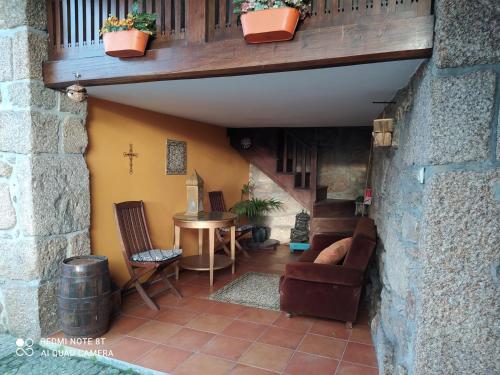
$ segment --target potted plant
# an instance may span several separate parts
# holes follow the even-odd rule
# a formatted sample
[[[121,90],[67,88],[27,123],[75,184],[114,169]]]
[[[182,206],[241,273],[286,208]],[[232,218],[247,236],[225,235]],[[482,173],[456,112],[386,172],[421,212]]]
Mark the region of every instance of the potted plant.
[[[310,10],[309,0],[233,0],[234,6],[234,13],[241,14],[241,22],[245,40],[249,43],[259,43],[283,41],[292,39],[299,20],[304,18],[309,14]]]
[[[270,229],[264,225],[263,220],[265,215],[275,210],[282,209],[283,203],[273,198],[267,199],[260,199],[255,197],[250,199],[239,201],[232,209],[233,212],[240,216],[245,215],[253,226],[252,231],[252,237],[253,241],[258,243],[266,241],[269,237],[270,233]]]
[[[119,19],[115,16],[110,16],[106,19],[100,32],[103,37],[104,45],[106,54],[115,57],[136,57],[144,55],[149,36],[153,34],[156,28],[156,15],[153,13],[139,12],[139,7],[137,2],[133,2],[132,10],[125,19]]]

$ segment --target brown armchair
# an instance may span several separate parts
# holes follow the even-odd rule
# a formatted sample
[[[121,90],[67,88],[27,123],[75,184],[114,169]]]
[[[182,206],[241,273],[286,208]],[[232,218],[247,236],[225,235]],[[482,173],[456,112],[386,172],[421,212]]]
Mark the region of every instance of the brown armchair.
[[[348,322],[349,325],[356,321],[359,303],[363,284],[364,274],[376,244],[376,232],[374,223],[370,218],[362,217],[358,222],[353,234],[349,233],[322,233],[314,235],[311,242],[311,249],[307,251],[299,258],[298,262],[293,262],[286,265],[285,274],[281,277],[280,286],[280,306],[282,310],[290,314],[301,314],[334,319]],[[313,263],[317,256],[324,248],[336,241],[352,235],[353,239],[351,247],[346,255],[342,265],[330,265]]]

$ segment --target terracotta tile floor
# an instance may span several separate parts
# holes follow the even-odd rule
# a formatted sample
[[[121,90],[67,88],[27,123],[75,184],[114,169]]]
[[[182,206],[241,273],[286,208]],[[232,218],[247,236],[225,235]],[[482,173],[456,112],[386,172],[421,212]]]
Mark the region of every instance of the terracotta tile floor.
[[[115,357],[144,367],[171,374],[204,375],[230,374],[247,375],[271,374],[302,375],[373,375],[377,374],[375,354],[371,339],[366,311],[361,311],[359,322],[351,329],[346,329],[344,323],[336,321],[297,316],[290,319],[283,313],[212,301],[207,298],[213,292],[246,272],[254,271],[281,274],[286,263],[297,258],[301,254],[291,255],[287,247],[281,246],[275,251],[252,251],[250,260],[239,256],[235,275],[230,274],[230,268],[216,272],[214,289],[208,287],[208,273],[199,273],[188,271],[181,272],[180,280],[176,284],[185,296],[181,300],[169,292],[156,298],[161,310],[156,312],[150,310],[135,292],[124,300],[122,314],[113,318],[110,331],[104,337],[106,342],[98,348],[95,344],[88,349],[111,349]],[[63,336],[59,332],[55,337]]]

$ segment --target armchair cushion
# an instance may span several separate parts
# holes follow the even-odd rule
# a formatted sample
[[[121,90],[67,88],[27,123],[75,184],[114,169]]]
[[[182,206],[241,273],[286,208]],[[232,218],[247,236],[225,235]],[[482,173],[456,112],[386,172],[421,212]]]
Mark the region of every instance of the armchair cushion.
[[[311,240],[311,250],[320,251],[324,249],[328,246],[335,242],[343,239],[352,236],[352,233],[346,233],[318,233],[314,234]]]
[[[245,225],[236,226],[235,232],[248,232],[253,229],[253,225],[249,224],[245,224]],[[230,232],[230,228],[228,227],[223,227],[225,228],[220,228],[220,231],[223,233],[228,233]]]
[[[317,257],[314,261],[314,263],[335,265],[339,263],[343,259],[350,248],[353,238],[349,237],[335,242],[321,251]]]
[[[168,260],[182,255],[182,249],[151,249],[153,250],[148,250],[138,253],[132,255],[131,260],[137,262],[160,262]]]
[[[359,270],[343,267],[345,266],[323,264],[304,262],[291,262],[286,265],[285,273],[284,277],[287,278],[320,283],[332,284],[352,287],[361,285],[363,280],[363,272]]]

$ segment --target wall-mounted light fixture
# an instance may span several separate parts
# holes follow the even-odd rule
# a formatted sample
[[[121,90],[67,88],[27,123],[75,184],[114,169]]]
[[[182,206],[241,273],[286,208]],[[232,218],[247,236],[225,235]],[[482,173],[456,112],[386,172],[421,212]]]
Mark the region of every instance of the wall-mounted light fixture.
[[[384,119],[377,119],[373,121],[373,143],[374,147],[391,147],[392,143],[394,128],[394,118],[386,118]]]
[[[247,150],[251,148],[252,146],[252,139],[249,137],[242,137],[240,141],[240,145],[243,150]]]
[[[75,84],[72,85],[66,88],[66,94],[71,100],[76,102],[80,102],[84,101],[87,97],[87,91],[84,87],[79,84],[79,80],[81,77],[80,73],[76,72],[77,73],[73,73],[75,78]]]

